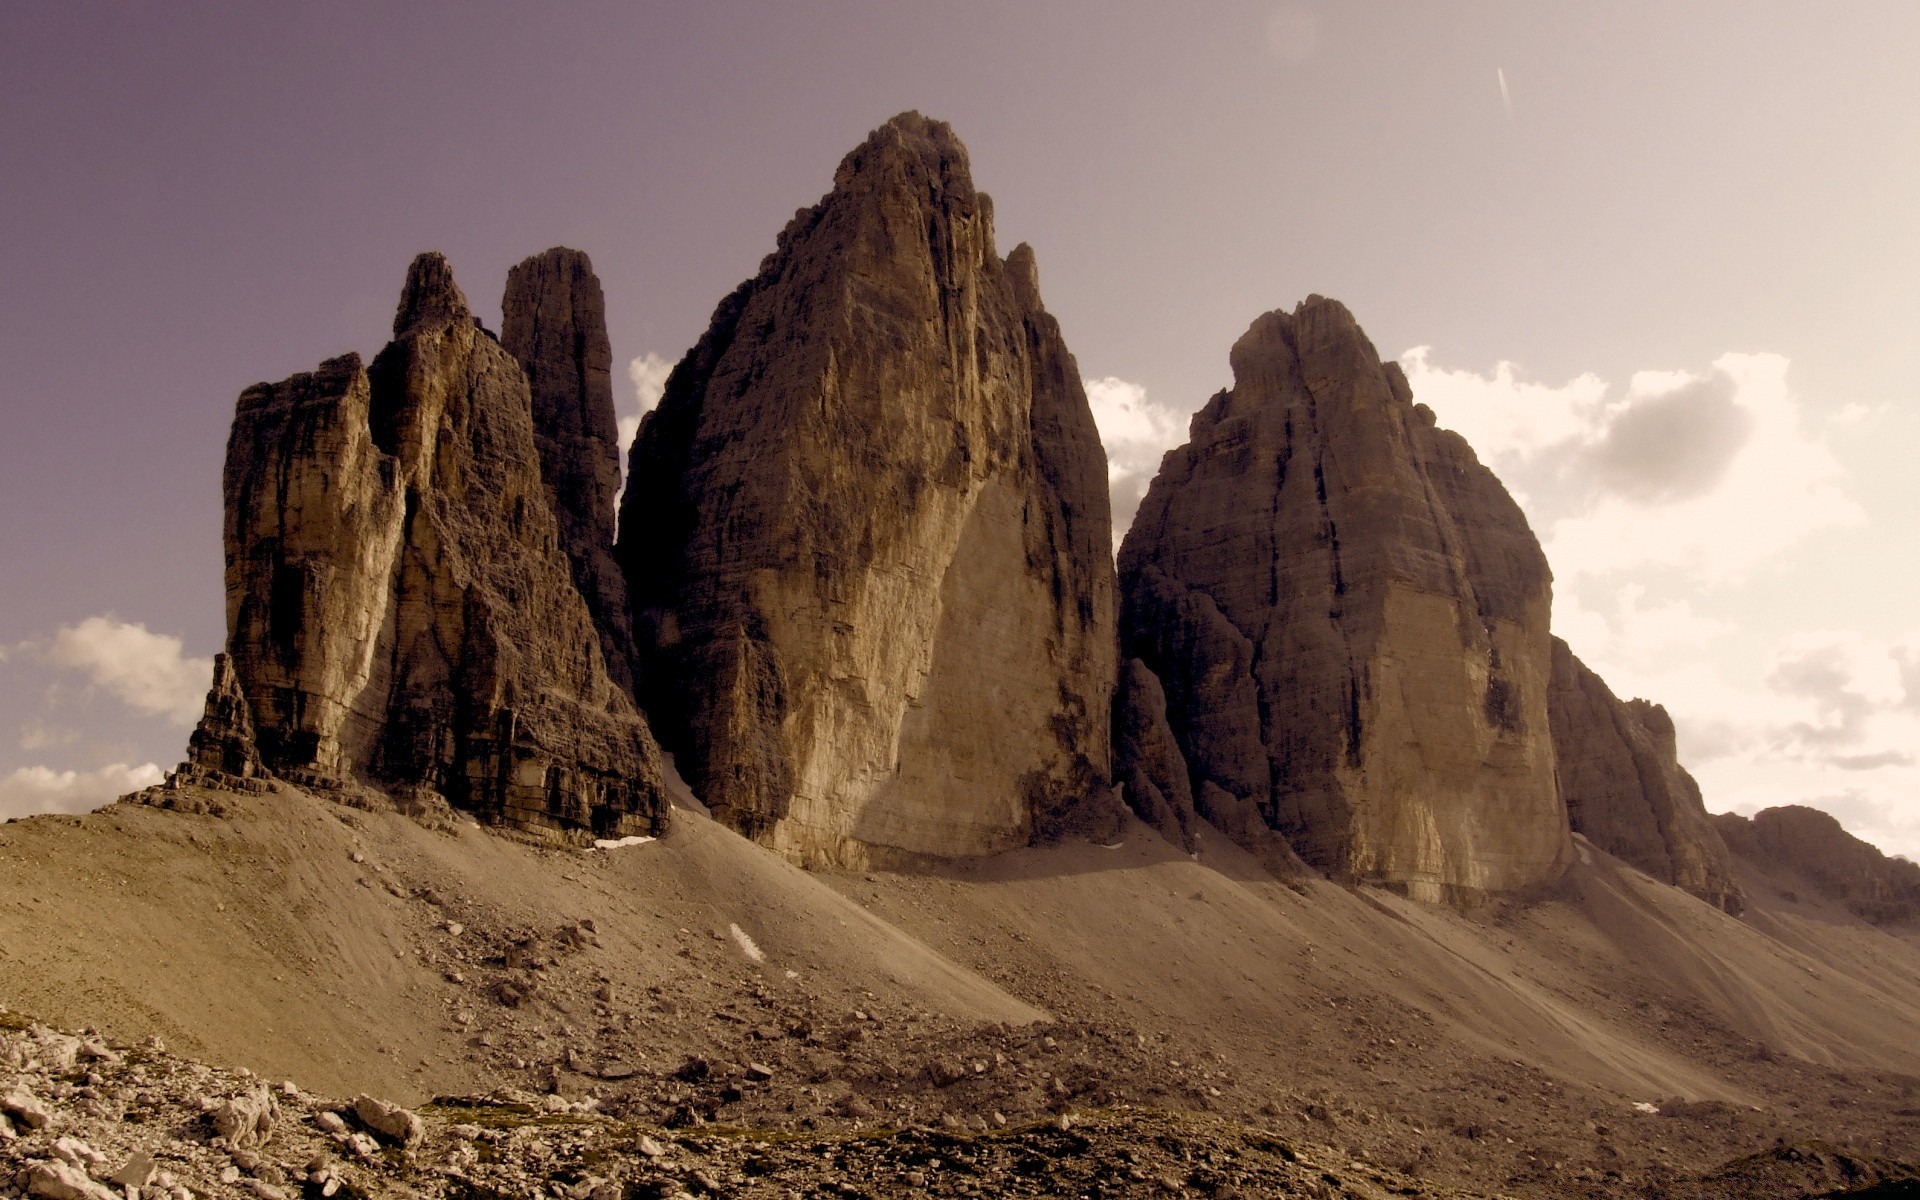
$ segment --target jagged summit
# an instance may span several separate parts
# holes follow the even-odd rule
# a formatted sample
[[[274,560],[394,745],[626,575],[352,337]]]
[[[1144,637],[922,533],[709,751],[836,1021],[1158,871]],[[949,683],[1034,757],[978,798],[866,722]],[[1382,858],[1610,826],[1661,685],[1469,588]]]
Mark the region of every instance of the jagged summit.
[[[535,440],[548,499],[558,521],[561,545],[571,562],[574,582],[595,620],[609,674],[631,694],[634,648],[624,579],[613,556],[616,517],[615,500],[621,483],[618,425],[613,395],[612,360],[602,288],[585,252],[557,246],[520,262],[510,271],[502,304],[501,344],[524,368],[530,389]]]
[[[465,297],[455,280],[448,260],[438,252],[424,252],[416,257],[409,267],[393,324],[394,338],[402,338],[422,326],[463,322],[471,319],[472,314]]]
[[[193,756],[203,771],[229,763],[324,787],[371,785],[403,797],[439,797],[488,819],[563,836],[657,830],[667,810],[657,750],[642,717],[608,671],[596,626],[572,578],[536,444],[532,396],[520,364],[478,328],[443,256],[424,253],[409,268],[390,343],[367,368],[355,354],[325,362],[317,372],[250,388],[239,398],[225,468],[228,643]],[[240,741],[256,739],[258,759]]]
[[[1194,416],[1190,443],[1168,454],[1120,551],[1123,651],[1160,677],[1172,734],[1188,756],[1199,813],[1244,840],[1276,829],[1309,864],[1340,877],[1388,882],[1428,899],[1525,888],[1555,878],[1572,858],[1565,813],[1555,788],[1547,712],[1549,571],[1520,511],[1459,437],[1438,429],[1394,363],[1383,363],[1345,306],[1315,295],[1291,311],[1261,315],[1231,350],[1234,383]]]
[[[881,853],[985,854],[1071,824],[1077,811],[1106,802],[1113,607],[1104,460],[1076,367],[1038,301],[1030,250],[1010,269],[995,252],[990,201],[972,185],[965,151],[948,126],[909,112],[882,126],[840,163],[831,193],[792,220],[758,273],[720,304],[708,333],[674,371],[660,406],[644,420],[630,460],[619,550],[634,608],[643,698],[695,787],[727,822],[800,859],[859,862]]]

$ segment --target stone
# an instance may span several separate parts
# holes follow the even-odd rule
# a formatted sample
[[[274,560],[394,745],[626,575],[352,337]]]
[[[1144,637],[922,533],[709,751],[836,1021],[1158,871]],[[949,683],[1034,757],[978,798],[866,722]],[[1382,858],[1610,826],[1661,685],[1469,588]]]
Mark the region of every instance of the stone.
[[[424,1134],[424,1125],[419,1116],[399,1106],[362,1094],[354,1102],[354,1113],[369,1129],[390,1139],[403,1146],[415,1144]]]
[[[1167,454],[1120,550],[1122,655],[1141,660],[1163,685],[1167,723],[1187,761],[1195,810],[1239,839],[1276,829],[1307,864],[1345,880],[1381,882],[1424,900],[1463,899],[1530,888],[1558,878],[1572,860],[1572,844],[1556,784],[1548,718],[1550,571],[1522,513],[1461,437],[1436,427],[1431,411],[1415,403],[1398,365],[1383,362],[1345,307],[1315,295],[1293,310],[1260,316],[1232,349],[1233,387],[1217,394],[1192,418],[1189,443]]]
[[[613,394],[612,359],[601,286],[586,253],[557,246],[512,267],[502,302],[501,345],[520,363],[527,376],[541,473],[576,587],[594,619],[609,675],[631,694],[634,652],[625,581],[613,553],[616,529],[616,499],[621,485],[619,431]]]
[[[145,1188],[153,1181],[157,1173],[157,1168],[151,1156],[145,1153],[136,1153],[124,1164],[109,1176],[110,1181],[132,1188]]]
[[[1556,637],[1548,703],[1559,789],[1567,807],[1570,827],[1603,849],[1656,878],[1679,887],[1732,914],[1740,913],[1743,902],[1726,846],[1708,816],[1697,784],[1679,763],[1674,725],[1663,707],[1640,699],[1623,702]]]
[[[965,149],[946,125],[908,112],[882,126],[841,162],[830,194],[792,219],[758,273],[719,304],[708,332],[674,370],[660,404],[643,419],[630,459],[617,549],[634,609],[641,698],[686,780],[720,820],[799,862],[859,867],[900,858],[977,856],[1052,837],[1105,835],[1118,826],[1110,792],[1110,697],[1116,675],[1113,580],[1105,460],[1075,363],[1040,301],[1032,251],[995,252],[991,201],[972,186]]]
[[[214,674],[200,722],[190,735],[187,757],[178,774],[195,781],[230,786],[252,781],[266,774],[258,753],[250,709],[229,655],[221,652],[214,657]]]
[[[347,1124],[341,1116],[336,1112],[328,1110],[320,1110],[314,1114],[313,1120],[317,1127],[327,1134],[334,1136],[344,1136],[349,1132]]]
[[[410,268],[390,343],[367,367],[354,354],[330,360],[312,373],[249,388],[238,401],[225,467],[228,657],[250,712],[260,763],[272,774],[311,786],[371,785],[404,798],[442,798],[483,818],[560,838],[661,832],[668,808],[659,754],[644,720],[608,669],[599,631],[573,577],[542,470],[526,373],[472,316],[444,258],[426,253]],[[206,723],[205,740],[227,756],[237,720]]]
[[[24,1085],[16,1085],[4,1093],[0,1093],[0,1111],[25,1128],[36,1131],[46,1128],[52,1119],[51,1110]]]
[[[61,1161],[44,1161],[32,1165],[27,1171],[27,1195],[52,1200],[120,1200],[112,1190],[92,1180],[83,1168]]]
[[[1920,865],[1904,858],[1888,856],[1877,848],[1847,832],[1831,814],[1807,806],[1789,805],[1762,810],[1749,817],[1731,813],[1712,815],[1711,821],[1731,852],[1782,885],[1794,885],[1842,905],[1856,916],[1876,925],[1909,926],[1920,922]]]
[[[222,1101],[210,1112],[210,1121],[216,1135],[226,1139],[231,1147],[241,1148],[263,1145],[271,1138],[279,1113],[278,1105],[268,1087],[261,1085],[237,1096]]]

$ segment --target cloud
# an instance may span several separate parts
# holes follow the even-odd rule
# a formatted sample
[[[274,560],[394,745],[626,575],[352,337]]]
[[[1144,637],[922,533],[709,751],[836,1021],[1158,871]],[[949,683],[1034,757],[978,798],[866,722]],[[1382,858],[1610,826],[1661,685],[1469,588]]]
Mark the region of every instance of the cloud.
[[[54,770],[42,765],[19,768],[0,778],[0,820],[42,813],[84,813],[109,803],[120,796],[162,782],[165,774],[156,764],[148,763],[137,766],[116,763],[90,771]]]
[[[1116,544],[1129,525],[1167,450],[1187,441],[1189,415],[1150,401],[1143,386],[1111,376],[1083,381],[1107,457],[1109,472],[1109,485]]]
[[[91,616],[74,625],[62,627],[55,635],[46,656],[57,665],[86,672],[91,683],[138,711],[163,716],[181,725],[191,724],[199,718],[212,672],[212,659],[184,658],[181,638],[153,633],[140,624],[120,621],[110,616]]]
[[[623,405],[618,420],[619,438],[623,450],[631,446],[642,417],[656,406],[664,394],[665,386],[674,364],[657,354],[646,353],[631,360],[628,365],[628,377],[633,387],[632,406]]]
[[[1622,575],[1651,568],[1671,568],[1695,574],[1704,582],[1724,582],[1743,577],[1818,531],[1860,523],[1865,513],[1840,487],[1844,473],[1827,443],[1807,434],[1801,404],[1786,384],[1787,359],[1771,354],[1725,354],[1703,376],[1681,371],[1640,371],[1621,396],[1596,376],[1585,374],[1557,387],[1521,381],[1513,364],[1501,362],[1490,375],[1434,367],[1425,346],[1401,356],[1415,395],[1433,408],[1441,424],[1461,432],[1510,487],[1533,522],[1559,580]]]
[[[50,726],[34,720],[22,729],[19,743],[22,749],[32,751],[68,746],[77,742],[80,736],[78,731],[70,728]]]

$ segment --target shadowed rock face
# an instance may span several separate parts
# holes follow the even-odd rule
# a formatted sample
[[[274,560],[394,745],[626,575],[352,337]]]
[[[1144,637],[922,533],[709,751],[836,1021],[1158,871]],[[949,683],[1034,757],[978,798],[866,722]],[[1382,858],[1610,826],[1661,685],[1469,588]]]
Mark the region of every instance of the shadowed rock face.
[[[534,433],[542,476],[575,583],[599,630],[608,673],[631,693],[632,637],[624,578],[614,560],[615,502],[620,486],[620,453],[603,292],[586,254],[558,246],[522,261],[510,271],[502,304],[502,345],[525,370],[531,394]]]
[[[1733,914],[1744,907],[1725,845],[1706,812],[1696,783],[1678,762],[1674,725],[1663,707],[1642,700],[1620,701],[1601,679],[1555,637],[1549,713],[1556,754],[1558,781],[1572,828],[1612,854]]]
[[[327,361],[316,372],[250,388],[239,399],[225,467],[228,658],[250,713],[260,761],[271,772],[311,782],[365,780],[399,792],[430,791],[486,818],[532,829],[618,833],[657,829],[665,814],[658,753],[642,718],[606,670],[599,634],[575,586],[536,449],[530,394],[523,369],[474,320],[444,258],[423,254],[409,271],[391,342],[367,369],[354,354]],[[204,741],[234,763],[246,758],[229,745],[243,723],[228,713]]]
[[[855,863],[898,852],[944,856],[980,854],[1109,821],[1109,705],[1115,674],[1114,603],[1104,457],[1075,365],[1039,298],[1031,252],[1020,246],[1003,262],[994,249],[991,203],[971,185],[965,150],[946,125],[906,113],[876,131],[840,165],[831,194],[795,217],[758,273],[719,305],[708,332],[675,370],[633,447],[618,550],[635,613],[642,696],[691,782],[721,819],[798,860]]]
[[[1520,510],[1458,435],[1435,428],[1431,412],[1414,404],[1398,366],[1383,363],[1344,306],[1314,296],[1294,311],[1261,316],[1231,352],[1235,383],[1193,417],[1190,443],[1168,454],[1120,551],[1123,654],[1140,659],[1163,683],[1168,724],[1187,759],[1196,809],[1230,831],[1278,830],[1307,863],[1340,877],[1379,881],[1428,899],[1523,888],[1556,878],[1570,859],[1571,843],[1557,788],[1548,718],[1550,572]]]
[[[1820,895],[1838,901],[1855,914],[1876,924],[1920,923],[1920,866],[1909,860],[1887,856],[1876,847],[1846,832],[1832,815],[1806,806],[1793,805],[1765,809],[1748,818],[1732,812],[1709,817],[1728,849],[1762,871],[1789,883],[1796,880]]]

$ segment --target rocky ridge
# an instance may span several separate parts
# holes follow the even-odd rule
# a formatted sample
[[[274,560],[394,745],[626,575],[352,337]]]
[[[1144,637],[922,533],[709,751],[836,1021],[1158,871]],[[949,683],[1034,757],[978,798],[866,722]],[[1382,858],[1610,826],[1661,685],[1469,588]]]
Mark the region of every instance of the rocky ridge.
[[[1386,883],[1430,901],[1522,889],[1557,878],[1572,854],[1547,720],[1549,569],[1520,511],[1459,436],[1436,428],[1431,411],[1415,403],[1396,364],[1384,364],[1344,306],[1313,296],[1293,311],[1262,315],[1232,349],[1234,383],[1194,415],[1189,443],[1167,455],[1120,550],[1122,652],[1156,676],[1164,691],[1167,729],[1186,756],[1196,810],[1246,843],[1276,831],[1308,864],[1342,878]]]
[[[1838,902],[1855,915],[1878,925],[1920,924],[1920,866],[1907,859],[1887,856],[1876,847],[1846,832],[1833,816],[1815,808],[1793,805],[1765,809],[1749,817],[1734,813],[1714,814],[1709,820],[1732,853],[1765,874],[1789,883],[1796,881],[1816,894]]]
[[[800,861],[856,865],[892,856],[978,856],[1065,831],[1111,830],[1109,703],[1114,681],[1114,596],[1104,458],[1077,370],[1039,296],[1031,250],[997,256],[990,199],[973,188],[965,149],[946,125],[908,112],[879,128],[841,163],[830,194],[795,217],[758,273],[719,305],[707,334],[676,368],[632,448],[618,550],[634,608],[643,701],[691,784],[724,822]]]
[[[445,801],[494,821],[557,836],[657,832],[666,812],[659,755],[644,720],[608,669],[600,635],[569,569],[561,531],[550,496],[593,507],[543,477],[528,376],[472,315],[445,259],[426,253],[409,270],[390,343],[368,366],[351,354],[279,383],[255,385],[240,396],[228,448],[224,480],[228,643],[188,769],[197,778],[241,778],[257,770],[322,787],[375,786],[415,802]],[[536,286],[516,284],[508,308],[541,312]]]
[[[1743,903],[1726,847],[1705,809],[1699,788],[1678,761],[1675,728],[1664,708],[1644,700],[1621,701],[1559,638],[1554,639],[1549,712],[1555,747],[1558,783],[1572,828],[1616,856],[1731,913],[1739,914]]]

